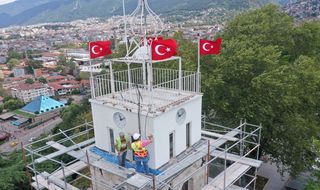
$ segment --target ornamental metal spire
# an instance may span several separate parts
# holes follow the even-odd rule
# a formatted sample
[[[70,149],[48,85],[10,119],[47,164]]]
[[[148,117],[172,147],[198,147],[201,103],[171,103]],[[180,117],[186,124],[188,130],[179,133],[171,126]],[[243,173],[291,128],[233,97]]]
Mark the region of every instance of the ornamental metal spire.
[[[151,36],[156,36],[162,33],[163,29],[163,23],[160,18],[150,7],[148,3],[148,0],[138,0],[138,5],[136,9],[128,16],[128,29],[131,35],[137,37],[145,37],[146,35]]]
[[[124,0],[123,1],[124,25],[126,46],[127,52],[126,57],[130,57],[134,59],[151,59],[149,54],[150,50],[147,46],[147,37],[156,37],[160,35],[163,31],[164,25],[160,18],[150,7],[147,0],[138,0],[138,4],[136,9],[129,15],[127,16],[125,12],[125,5]]]

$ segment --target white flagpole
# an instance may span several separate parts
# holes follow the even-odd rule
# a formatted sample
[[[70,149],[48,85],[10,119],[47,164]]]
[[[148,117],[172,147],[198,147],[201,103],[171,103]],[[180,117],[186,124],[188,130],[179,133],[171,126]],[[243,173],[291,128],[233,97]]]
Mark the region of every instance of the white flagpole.
[[[200,62],[200,33],[198,33],[198,61],[197,76],[196,74],[197,78],[197,92],[200,92],[200,65],[201,67]]]
[[[90,71],[90,77],[91,91],[91,98],[95,98],[95,94],[94,83],[92,69],[92,63],[90,54],[91,48],[91,42],[89,42],[89,63],[90,67],[89,65]]]
[[[122,0],[123,8],[124,23],[125,35],[124,33],[125,37],[125,39],[126,43],[125,41],[127,54],[128,57],[129,50],[128,43],[127,30],[127,26],[126,11],[125,4],[124,0]]]
[[[200,33],[198,33],[198,41],[197,39],[198,43],[198,64],[197,73],[200,73]]]

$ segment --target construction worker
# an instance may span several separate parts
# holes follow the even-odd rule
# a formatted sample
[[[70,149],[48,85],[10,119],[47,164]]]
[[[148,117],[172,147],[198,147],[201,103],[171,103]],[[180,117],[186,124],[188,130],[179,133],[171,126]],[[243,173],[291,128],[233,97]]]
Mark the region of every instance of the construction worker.
[[[148,152],[146,148],[149,144],[153,142],[153,137],[152,135],[148,137],[150,139],[146,140],[141,140],[141,135],[137,133],[134,133],[132,137],[133,141],[131,145],[131,147],[134,152],[134,159],[136,163],[136,170],[139,172],[145,173],[147,176],[149,173],[149,165],[148,167],[149,156]],[[144,168],[144,172],[142,169],[142,164]]]
[[[122,132],[121,133],[120,131],[119,136],[116,140],[115,147],[118,153],[119,161],[119,165],[123,167],[125,167],[126,158],[127,154],[127,152],[130,148],[130,142],[128,136],[126,135]]]

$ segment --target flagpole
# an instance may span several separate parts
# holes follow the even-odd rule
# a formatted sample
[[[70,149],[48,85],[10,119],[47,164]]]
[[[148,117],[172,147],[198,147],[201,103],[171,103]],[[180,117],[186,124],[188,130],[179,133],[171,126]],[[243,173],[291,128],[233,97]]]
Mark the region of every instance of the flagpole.
[[[198,43],[198,58],[197,73],[197,92],[200,92],[200,33],[198,33],[198,41],[197,39]]]
[[[89,63],[90,67],[89,65],[90,71],[90,76],[91,90],[91,97],[94,98],[95,98],[95,94],[94,93],[95,91],[94,86],[93,75],[92,70],[92,66],[91,55],[89,55]],[[91,50],[91,42],[89,42],[89,53]]]
[[[129,49],[128,44],[127,30],[127,26],[126,11],[125,4],[124,0],[122,0],[123,8],[124,23],[125,35],[126,46],[127,56],[128,56]]]
[[[198,44],[198,62],[197,73],[200,73],[200,33],[198,33],[198,40],[197,38]]]

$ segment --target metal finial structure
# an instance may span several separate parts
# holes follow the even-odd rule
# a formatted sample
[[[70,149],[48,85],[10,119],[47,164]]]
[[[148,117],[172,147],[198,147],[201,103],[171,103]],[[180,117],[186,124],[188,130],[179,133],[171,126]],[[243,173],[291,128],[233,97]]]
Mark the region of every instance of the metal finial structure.
[[[130,32],[131,36],[136,36],[143,37],[147,35],[154,36],[160,35],[163,30],[163,23],[158,15],[151,9],[149,5],[148,0],[138,0],[138,5],[136,9],[128,16],[128,29]]]

